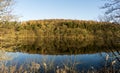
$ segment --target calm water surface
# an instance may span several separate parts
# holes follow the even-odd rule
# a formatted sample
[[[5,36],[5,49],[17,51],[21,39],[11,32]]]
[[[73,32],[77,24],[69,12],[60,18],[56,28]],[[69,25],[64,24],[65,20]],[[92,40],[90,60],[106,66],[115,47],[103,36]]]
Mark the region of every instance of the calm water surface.
[[[39,72],[45,72],[45,68],[51,72],[51,73],[56,71],[58,68],[65,69],[69,69],[74,70],[78,72],[82,71],[83,70],[87,71],[90,70],[94,69],[98,70],[103,68],[106,64],[106,56],[109,55],[108,63],[109,62],[117,58],[116,57],[117,55],[118,57],[119,53],[119,46],[120,44],[109,46],[106,45],[102,42],[88,41],[84,40],[84,42],[82,41],[68,39],[66,40],[54,40],[56,39],[50,40],[51,39],[44,40],[46,39],[38,40],[32,40],[28,39],[30,40],[17,40],[16,42],[14,41],[11,45],[10,42],[8,47],[8,44],[0,46],[3,47],[4,47],[5,50],[1,52],[0,53],[2,54],[0,62],[1,62],[1,66],[3,64],[7,67],[14,66],[17,68],[15,69],[20,69],[21,65],[24,69],[29,70],[30,68],[28,67],[30,67],[34,64],[35,68],[37,65]],[[8,59],[3,59],[6,58]],[[109,43],[108,45],[110,45]]]

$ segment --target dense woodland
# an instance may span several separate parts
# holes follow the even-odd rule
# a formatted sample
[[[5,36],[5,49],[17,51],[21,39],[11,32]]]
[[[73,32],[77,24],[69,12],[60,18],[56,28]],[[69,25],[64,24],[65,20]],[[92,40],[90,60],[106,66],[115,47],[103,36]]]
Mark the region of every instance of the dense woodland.
[[[120,38],[120,26],[119,24],[104,22],[91,21],[75,20],[70,20],[56,19],[52,19],[50,20],[34,20],[23,22],[5,22],[0,24],[0,32],[1,36],[5,37],[64,37],[73,38],[86,39],[84,38],[91,39],[95,39],[95,38],[99,39],[110,38],[108,39],[116,38]],[[10,33],[10,36],[9,35]]]

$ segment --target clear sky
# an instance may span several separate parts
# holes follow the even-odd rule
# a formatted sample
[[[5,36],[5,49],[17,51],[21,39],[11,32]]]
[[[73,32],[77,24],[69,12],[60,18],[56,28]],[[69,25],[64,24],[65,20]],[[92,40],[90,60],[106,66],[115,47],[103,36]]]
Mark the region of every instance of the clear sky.
[[[101,0],[15,0],[16,2],[15,6],[14,7],[14,13],[18,15],[18,16],[22,16],[20,18],[20,20],[32,20],[47,19],[72,19],[87,20],[96,20],[98,16],[102,13],[100,8],[99,7],[103,5],[103,1]]]

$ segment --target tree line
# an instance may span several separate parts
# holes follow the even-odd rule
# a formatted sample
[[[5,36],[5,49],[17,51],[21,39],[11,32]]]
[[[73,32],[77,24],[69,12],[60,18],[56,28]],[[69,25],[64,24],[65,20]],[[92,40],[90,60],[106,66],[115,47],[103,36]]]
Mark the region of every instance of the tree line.
[[[87,39],[106,39],[108,38],[112,40],[114,38],[118,38],[119,40],[120,36],[120,25],[118,24],[111,23],[107,22],[88,21],[80,20],[72,20],[56,19],[53,19],[49,20],[34,20],[23,22],[6,22],[6,24],[2,24],[1,22],[0,27],[1,32],[0,30],[0,32],[3,33],[4,31],[4,35],[7,34],[13,33],[14,35],[28,37],[65,37],[70,38]]]

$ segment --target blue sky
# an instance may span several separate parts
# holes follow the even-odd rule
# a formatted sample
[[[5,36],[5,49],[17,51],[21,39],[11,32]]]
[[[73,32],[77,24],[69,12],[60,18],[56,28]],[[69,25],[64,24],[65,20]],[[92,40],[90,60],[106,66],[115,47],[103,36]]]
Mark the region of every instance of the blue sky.
[[[103,1],[101,0],[15,0],[16,2],[15,6],[14,7],[14,14],[18,15],[19,17],[20,15],[20,20],[32,20],[47,19],[72,19],[87,20],[96,20],[98,16],[102,14],[101,8],[100,10],[99,7],[103,5]]]

